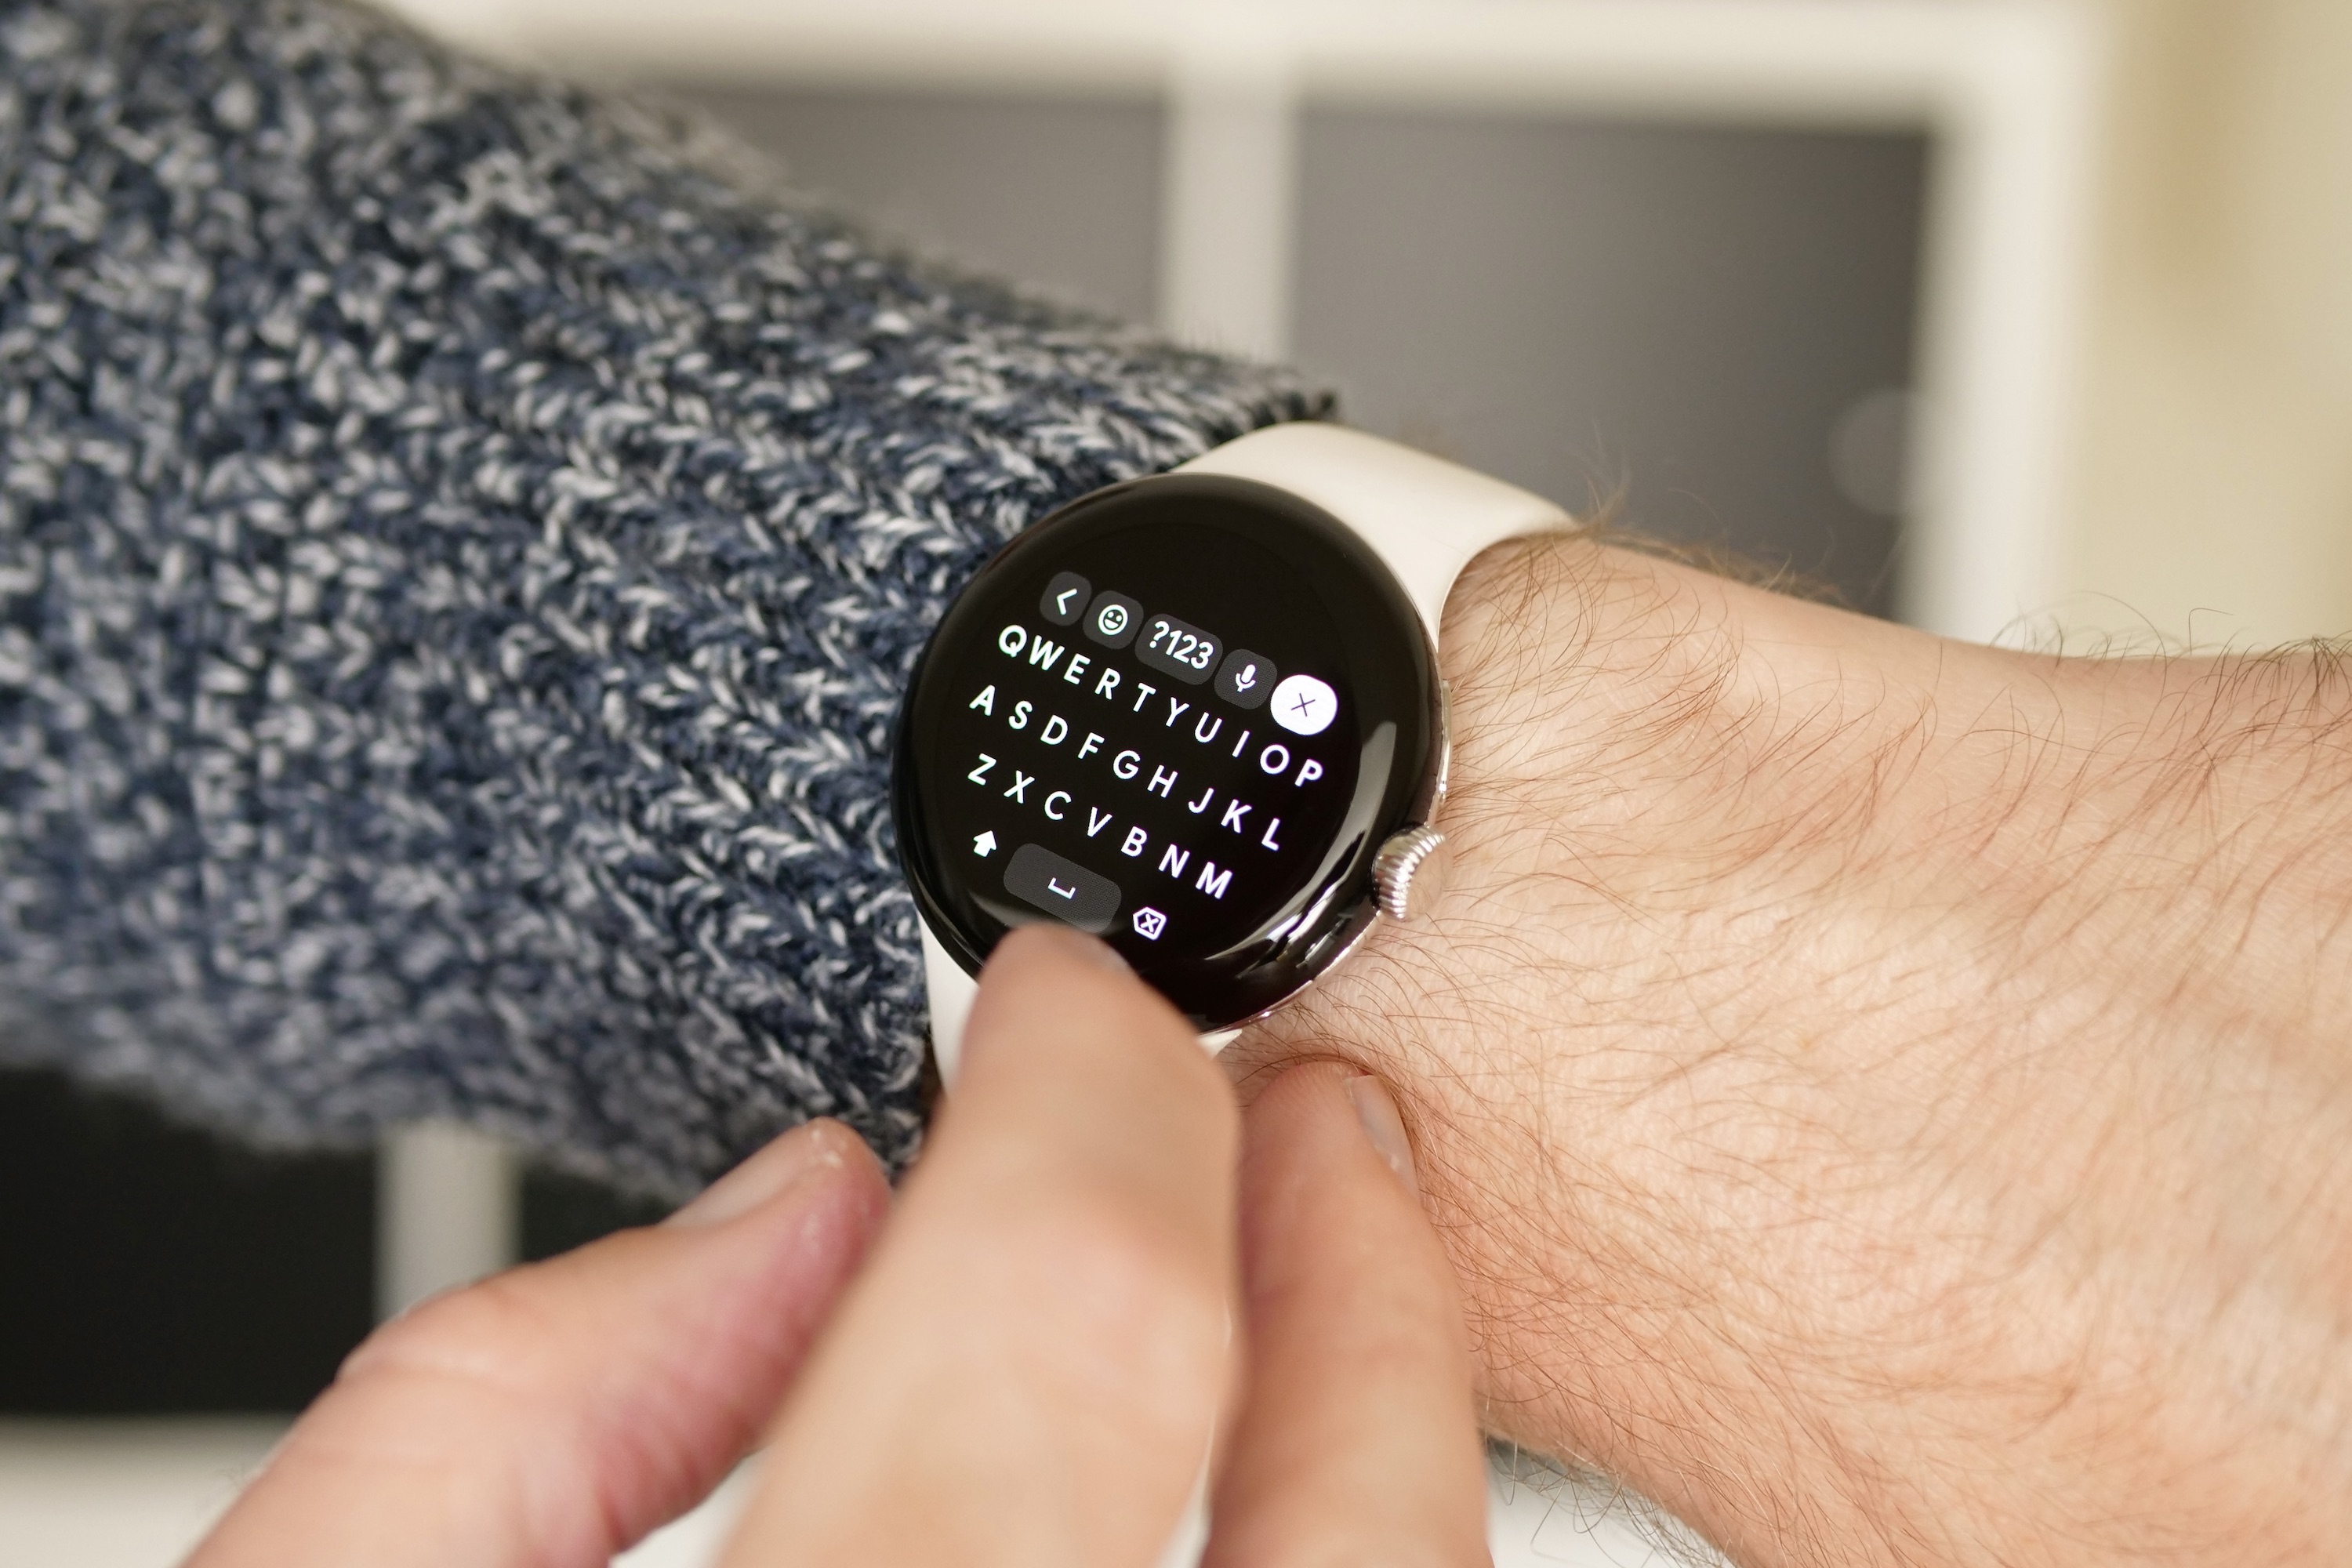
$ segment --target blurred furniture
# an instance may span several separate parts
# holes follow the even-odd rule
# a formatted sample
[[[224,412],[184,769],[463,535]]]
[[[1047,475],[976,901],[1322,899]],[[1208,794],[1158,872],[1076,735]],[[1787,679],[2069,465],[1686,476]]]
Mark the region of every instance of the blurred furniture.
[[[779,95],[814,89],[1164,104],[1155,298],[1160,323],[1175,333],[1244,353],[1284,358],[1295,348],[1301,120],[1328,110],[1395,110],[1605,119],[1625,124],[1920,132],[1931,146],[1914,387],[1922,414],[1897,605],[1906,619],[1958,636],[1992,637],[2044,592],[2058,527],[2059,449],[2073,378],[2069,333],[2087,244],[2101,73],[2100,37],[2088,12],[2061,0],[1371,0],[1370,4],[1001,0],[979,7],[944,0],[680,0],[655,8],[628,0],[396,0],[396,8],[430,30],[495,55],[630,84],[689,84]]]
[[[1754,554],[1834,584],[1850,602],[1952,635],[1991,639],[2048,598],[2062,553],[2060,492],[2102,87],[2102,37],[2091,13],[2059,0],[1374,0],[1367,4],[898,0],[394,0],[420,26],[487,53],[673,97],[782,157],[788,176],[909,240],[1205,343],[1333,373],[1357,421],[1483,466],[1581,509],[1622,485],[1635,526]]]

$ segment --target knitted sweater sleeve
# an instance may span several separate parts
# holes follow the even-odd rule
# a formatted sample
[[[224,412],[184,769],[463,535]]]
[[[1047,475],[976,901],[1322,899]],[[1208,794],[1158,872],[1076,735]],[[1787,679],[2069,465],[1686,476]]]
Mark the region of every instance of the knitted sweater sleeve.
[[[885,788],[888,735],[909,665],[946,599],[994,546],[1048,509],[1094,487],[1162,468],[1254,426],[1318,410],[1295,383],[892,258],[826,218],[741,193],[656,121],[583,94],[462,64],[381,19],[302,0],[0,2],[0,1057],[144,1087],[185,1114],[277,1141],[356,1138],[399,1118],[458,1114],[635,1182],[682,1192],[803,1117],[842,1116],[895,1161],[913,1147],[923,1011],[915,914],[898,871]]]

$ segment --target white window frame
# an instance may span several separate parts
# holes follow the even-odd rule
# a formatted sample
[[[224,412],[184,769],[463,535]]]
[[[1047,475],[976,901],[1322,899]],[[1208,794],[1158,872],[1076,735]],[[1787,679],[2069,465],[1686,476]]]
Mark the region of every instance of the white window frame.
[[[1161,325],[1189,338],[1275,359],[1288,350],[1296,107],[1303,102],[1605,114],[1682,121],[1925,132],[1933,145],[1918,351],[1916,491],[1898,575],[1903,618],[1946,634],[1990,641],[2053,601],[2067,542],[2062,509],[2077,370],[2079,310],[2091,234],[2105,39],[2088,8],[2059,0],[1260,0],[1249,5],[1124,0],[394,0],[429,30],[497,55],[598,77],[1164,97],[1171,106],[1160,258]]]

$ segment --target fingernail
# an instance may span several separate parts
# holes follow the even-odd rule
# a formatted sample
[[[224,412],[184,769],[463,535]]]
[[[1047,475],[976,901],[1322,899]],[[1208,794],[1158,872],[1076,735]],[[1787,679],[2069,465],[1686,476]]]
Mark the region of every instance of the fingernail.
[[[1418,1196],[1417,1174],[1404,1124],[1393,1100],[1380,1080],[1369,1074],[1349,1079],[1345,1087],[1360,1121],[1373,1146],[1411,1193]]]
[[[718,1226],[757,1209],[794,1185],[814,1170],[840,1164],[840,1156],[814,1121],[791,1131],[740,1163],[686,1205],[674,1212],[665,1223],[684,1226]]]
[[[1132,975],[1132,968],[1118,952],[1101,941],[1072,928],[1055,925],[1041,925],[1034,928],[1045,933],[1067,956],[1105,971],[1124,975]]]

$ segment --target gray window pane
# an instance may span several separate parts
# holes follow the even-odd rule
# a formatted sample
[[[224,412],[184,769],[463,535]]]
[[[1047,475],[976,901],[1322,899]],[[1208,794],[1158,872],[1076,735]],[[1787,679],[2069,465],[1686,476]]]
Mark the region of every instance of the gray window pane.
[[[1162,117],[1157,103],[1137,100],[1003,97],[944,91],[673,85],[665,94],[702,109],[755,146],[783,158],[795,186],[817,191],[892,236],[974,267],[1129,320],[1148,321],[1155,309]]]
[[[1629,520],[1672,539],[1727,545],[1835,582],[1859,608],[1884,609],[1899,502],[1898,398],[1909,383],[1926,148],[1920,137],[1571,121],[1528,117],[1319,109],[1302,126],[1297,336],[1298,358],[1340,381],[1350,416],[1582,508],[1594,489],[1627,480]]]

